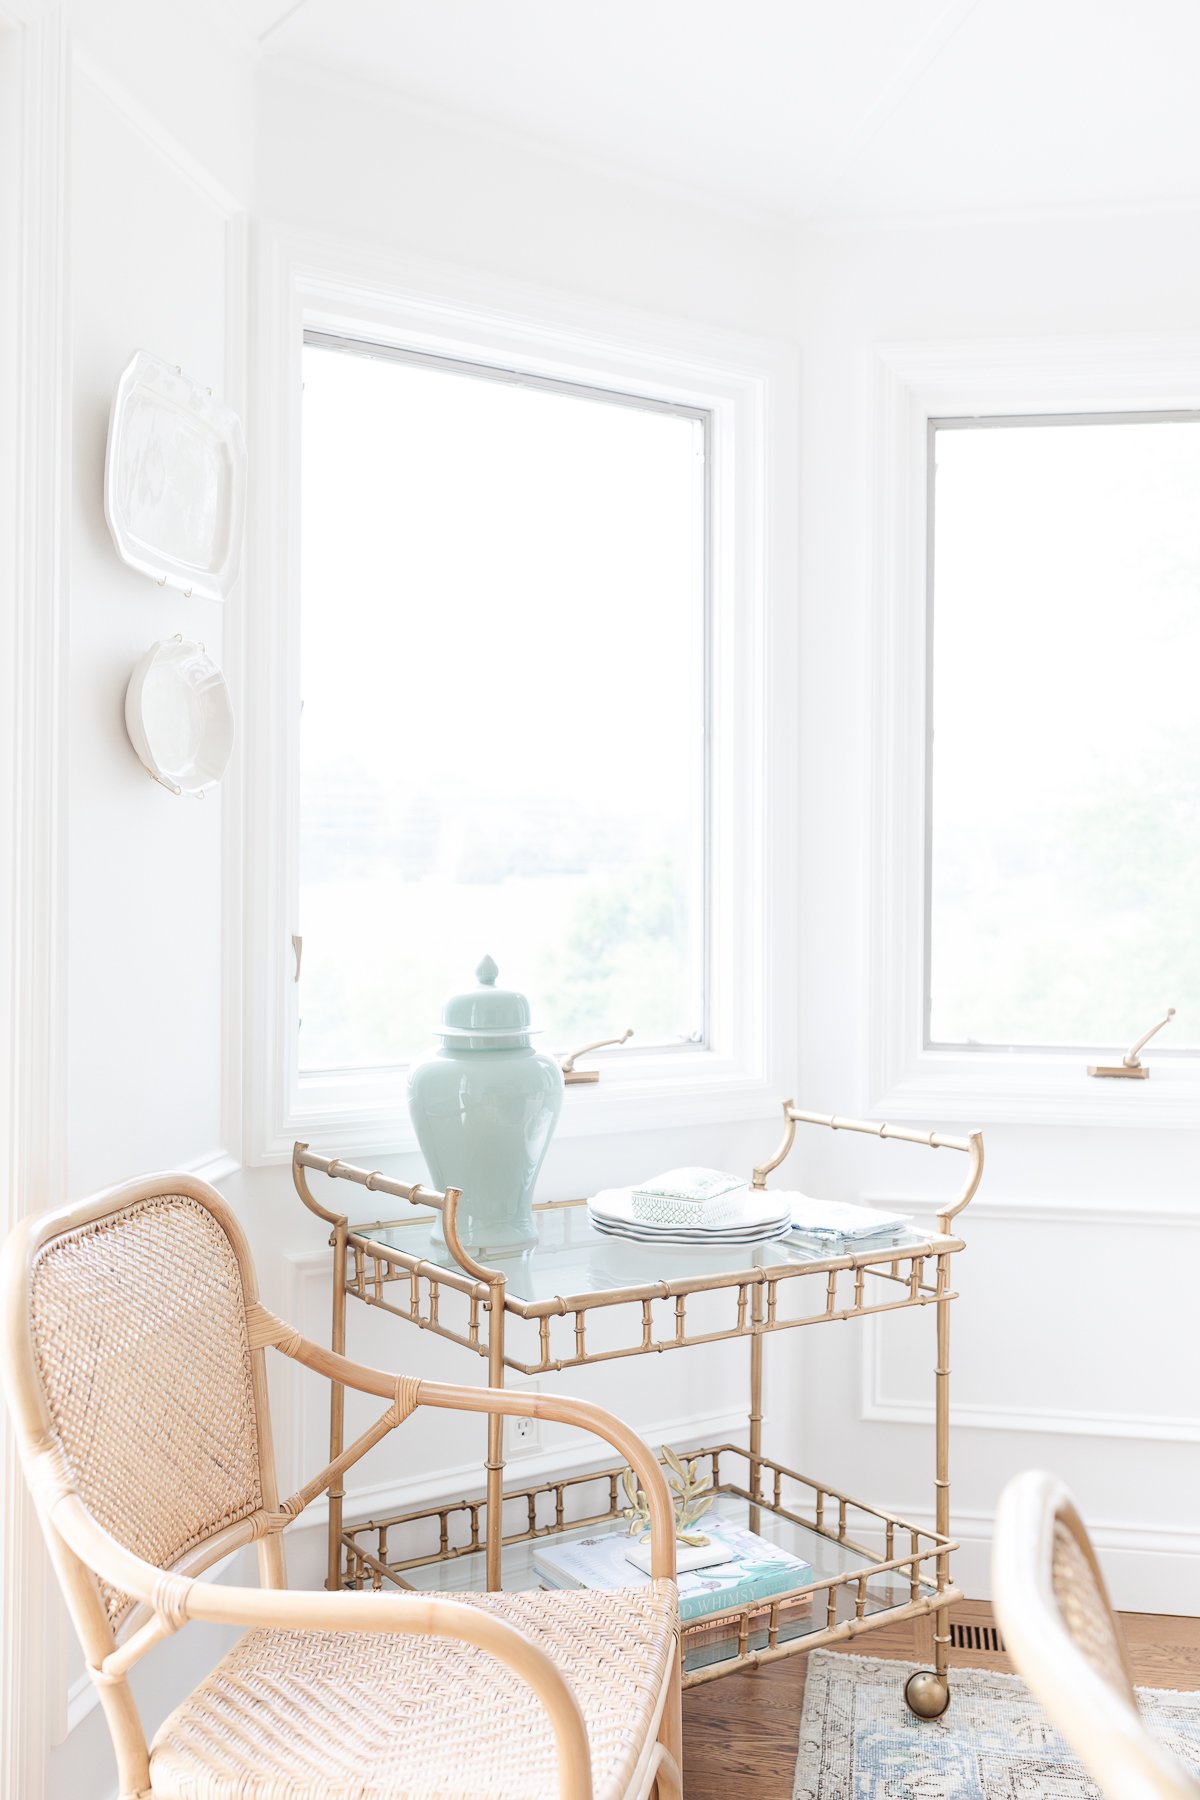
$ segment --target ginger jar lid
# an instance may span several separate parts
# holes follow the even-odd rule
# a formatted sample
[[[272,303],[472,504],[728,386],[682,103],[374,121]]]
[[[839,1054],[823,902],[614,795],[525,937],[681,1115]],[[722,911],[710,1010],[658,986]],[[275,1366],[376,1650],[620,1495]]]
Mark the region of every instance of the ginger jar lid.
[[[498,967],[490,956],[485,956],[476,969],[478,986],[449,997],[442,1007],[442,1021],[435,1029],[435,1034],[456,1048],[527,1048],[532,1030],[528,997],[516,990],[497,987]]]

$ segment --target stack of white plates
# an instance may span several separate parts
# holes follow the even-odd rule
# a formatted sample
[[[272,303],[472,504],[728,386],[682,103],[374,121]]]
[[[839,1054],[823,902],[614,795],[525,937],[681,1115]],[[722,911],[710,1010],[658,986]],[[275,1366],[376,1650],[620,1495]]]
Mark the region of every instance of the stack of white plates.
[[[651,1223],[634,1215],[631,1188],[607,1189],[588,1199],[590,1222],[601,1233],[650,1244],[706,1246],[712,1248],[745,1245],[783,1236],[792,1229],[790,1197],[746,1187],[736,1199],[740,1201],[730,1213],[724,1215],[719,1224],[711,1227]]]

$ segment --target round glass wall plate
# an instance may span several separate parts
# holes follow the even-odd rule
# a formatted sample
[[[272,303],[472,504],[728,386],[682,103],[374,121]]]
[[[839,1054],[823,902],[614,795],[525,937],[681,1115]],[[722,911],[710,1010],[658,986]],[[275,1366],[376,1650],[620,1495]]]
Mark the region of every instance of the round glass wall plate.
[[[177,794],[200,796],[220,782],[232,750],[234,727],[232,704],[223,673],[201,644],[176,638],[155,644],[134,669],[125,696],[126,729],[139,758],[154,778]]]

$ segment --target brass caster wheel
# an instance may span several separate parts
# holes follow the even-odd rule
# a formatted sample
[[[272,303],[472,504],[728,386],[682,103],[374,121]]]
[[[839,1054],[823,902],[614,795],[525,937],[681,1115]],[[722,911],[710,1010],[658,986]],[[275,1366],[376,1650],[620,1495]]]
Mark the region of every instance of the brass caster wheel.
[[[913,1673],[905,1684],[904,1697],[911,1712],[919,1718],[932,1720],[941,1716],[947,1709],[950,1699],[949,1680],[933,1671],[921,1670]]]

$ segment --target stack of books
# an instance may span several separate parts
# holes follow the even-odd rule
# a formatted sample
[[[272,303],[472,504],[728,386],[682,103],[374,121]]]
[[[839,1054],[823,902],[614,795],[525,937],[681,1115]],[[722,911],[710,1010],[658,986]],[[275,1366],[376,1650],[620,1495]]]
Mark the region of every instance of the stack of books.
[[[737,1606],[764,1607],[777,1596],[809,1585],[813,1579],[812,1565],[729,1520],[705,1518],[703,1535],[711,1540],[704,1567],[681,1567],[677,1579],[681,1619],[686,1625]],[[533,1549],[533,1566],[543,1586],[555,1588],[591,1588],[609,1590],[649,1585],[649,1544],[636,1541],[627,1531],[614,1530],[567,1542],[549,1540]],[[679,1545],[681,1566],[694,1559]],[[809,1606],[811,1597],[799,1595],[796,1603]]]

